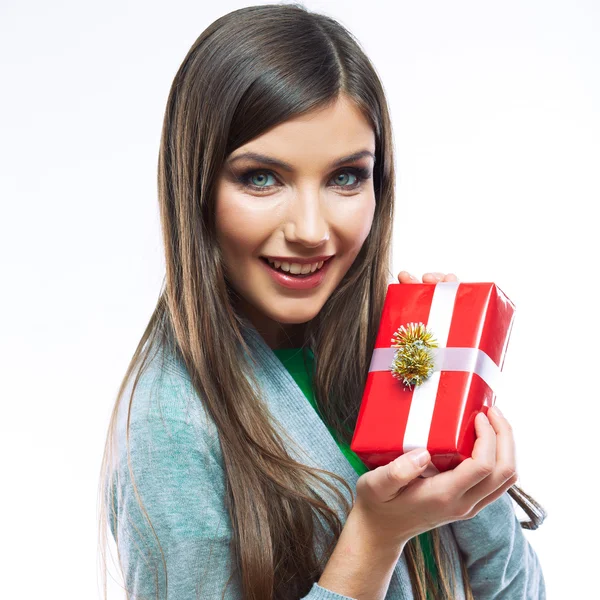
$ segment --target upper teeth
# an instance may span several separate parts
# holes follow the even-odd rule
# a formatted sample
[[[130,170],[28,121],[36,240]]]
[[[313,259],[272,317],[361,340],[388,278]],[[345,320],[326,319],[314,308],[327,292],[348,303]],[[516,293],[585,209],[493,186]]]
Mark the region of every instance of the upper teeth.
[[[277,261],[267,258],[268,262],[276,268],[279,268],[286,272],[290,272],[293,274],[305,274],[313,272],[322,267],[324,263],[324,261],[319,262],[311,264],[304,264],[284,262]]]

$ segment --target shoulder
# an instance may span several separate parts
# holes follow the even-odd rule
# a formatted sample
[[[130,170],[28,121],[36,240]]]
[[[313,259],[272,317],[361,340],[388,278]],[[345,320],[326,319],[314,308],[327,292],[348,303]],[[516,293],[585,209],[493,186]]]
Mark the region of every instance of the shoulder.
[[[184,363],[160,351],[153,354],[143,368],[136,368],[130,376],[119,400],[117,418],[113,434],[112,468],[117,474],[124,497],[134,501],[139,490],[142,502],[164,513],[181,511],[187,506],[193,506],[201,493],[215,510],[220,513],[225,492],[225,476],[222,455],[217,428],[204,407],[203,400],[196,391]],[[178,507],[170,506],[177,500]]]
[[[182,441],[188,443],[193,439],[197,449],[207,453],[219,462],[220,458],[217,429],[206,409],[202,399],[194,387],[184,363],[174,355],[161,348],[157,351],[152,351],[146,363],[135,368],[130,375],[119,400],[116,433],[118,443],[121,447],[128,435],[130,444],[149,444],[154,440],[171,447]]]

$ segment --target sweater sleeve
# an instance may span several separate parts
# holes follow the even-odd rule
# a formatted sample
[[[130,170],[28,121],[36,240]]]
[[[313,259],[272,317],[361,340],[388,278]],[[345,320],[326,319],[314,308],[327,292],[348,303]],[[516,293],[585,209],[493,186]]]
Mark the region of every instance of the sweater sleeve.
[[[320,586],[315,582],[307,595],[300,600],[308,599],[309,600],[358,600],[353,598],[331,591],[326,588]]]
[[[514,509],[512,499],[506,491],[496,500],[484,508],[473,518],[462,521],[456,521],[450,524],[456,540],[464,558],[475,599],[496,600],[545,600],[546,596],[544,579],[539,559],[525,536]]]
[[[129,472],[126,445],[126,417],[130,390],[125,396],[117,428],[117,469],[112,473],[113,485],[111,496],[114,512],[108,520],[113,537],[117,541],[124,583],[130,600],[188,600],[192,598],[223,598],[227,600],[241,600],[242,594],[239,578],[234,568],[231,549],[232,531],[229,514],[224,503],[225,483],[221,456],[214,425],[210,426],[203,409],[199,409],[199,400],[189,383],[176,381],[167,373],[149,382],[149,376],[142,378],[136,388],[132,404],[129,431],[129,461],[133,475]],[[353,600],[314,584],[306,596],[305,600]]]
[[[199,412],[188,386],[174,382],[166,376],[149,381],[147,377],[141,379],[133,397],[129,434],[129,472],[125,432],[126,408],[118,428],[118,468],[113,477],[114,486],[112,496],[116,514],[110,523],[113,536],[117,541],[125,585],[131,600],[159,599],[177,600],[219,597],[232,572],[232,557],[230,552],[231,526],[224,502],[223,471]],[[225,599],[236,599],[241,597],[236,578],[232,577],[226,591]],[[130,400],[127,393],[125,404]]]

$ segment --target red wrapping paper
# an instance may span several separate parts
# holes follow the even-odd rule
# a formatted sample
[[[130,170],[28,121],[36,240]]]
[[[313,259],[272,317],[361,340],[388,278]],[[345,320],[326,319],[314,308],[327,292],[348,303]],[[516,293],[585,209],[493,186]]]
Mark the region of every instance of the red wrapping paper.
[[[478,412],[486,412],[494,404],[495,392],[476,372],[442,370],[436,374],[439,379],[436,390],[430,386],[432,413],[417,403],[420,395],[392,376],[391,371],[371,371],[368,375],[355,430],[350,447],[370,469],[383,465],[416,447],[426,446],[433,460],[423,476],[430,476],[453,468],[472,455],[475,439],[474,420]],[[384,305],[375,348],[390,348],[393,334],[400,326],[412,322],[421,322],[429,326],[430,311],[434,313],[436,323],[440,326],[440,297],[446,297],[447,331],[440,327],[443,339],[438,339],[439,346],[451,348],[476,348],[484,352],[501,371],[514,318],[515,306],[494,283],[467,283],[403,284],[389,284]],[[436,286],[445,286],[436,293],[435,310],[431,308]],[[412,419],[409,438],[405,439],[409,414]],[[425,417],[416,418],[419,411],[424,411]],[[415,436],[415,421],[419,435]]]

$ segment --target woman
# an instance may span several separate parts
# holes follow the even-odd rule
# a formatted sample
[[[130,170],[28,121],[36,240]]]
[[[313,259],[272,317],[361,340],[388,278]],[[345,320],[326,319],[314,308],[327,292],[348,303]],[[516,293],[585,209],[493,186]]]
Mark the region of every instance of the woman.
[[[383,89],[372,65],[351,35],[336,21],[294,5],[267,5],[239,9],[216,20],[194,43],[175,77],[168,100],[159,155],[159,198],[166,256],[166,282],[153,315],[125,375],[112,416],[103,463],[102,538],[106,544],[105,522],[111,525],[129,598],[333,599],[338,598],[545,598],[544,581],[536,554],[525,539],[506,490],[531,516],[533,529],[544,519],[541,507],[517,488],[513,438],[509,424],[500,414],[476,420],[477,441],[472,457],[450,472],[419,479],[430,457],[417,466],[418,449],[370,472],[348,453],[388,283],[393,215],[394,171],[391,126]],[[454,275],[427,274],[422,281],[455,280]],[[403,271],[398,281],[408,284],[416,279]],[[295,354],[307,369],[289,366]]]

